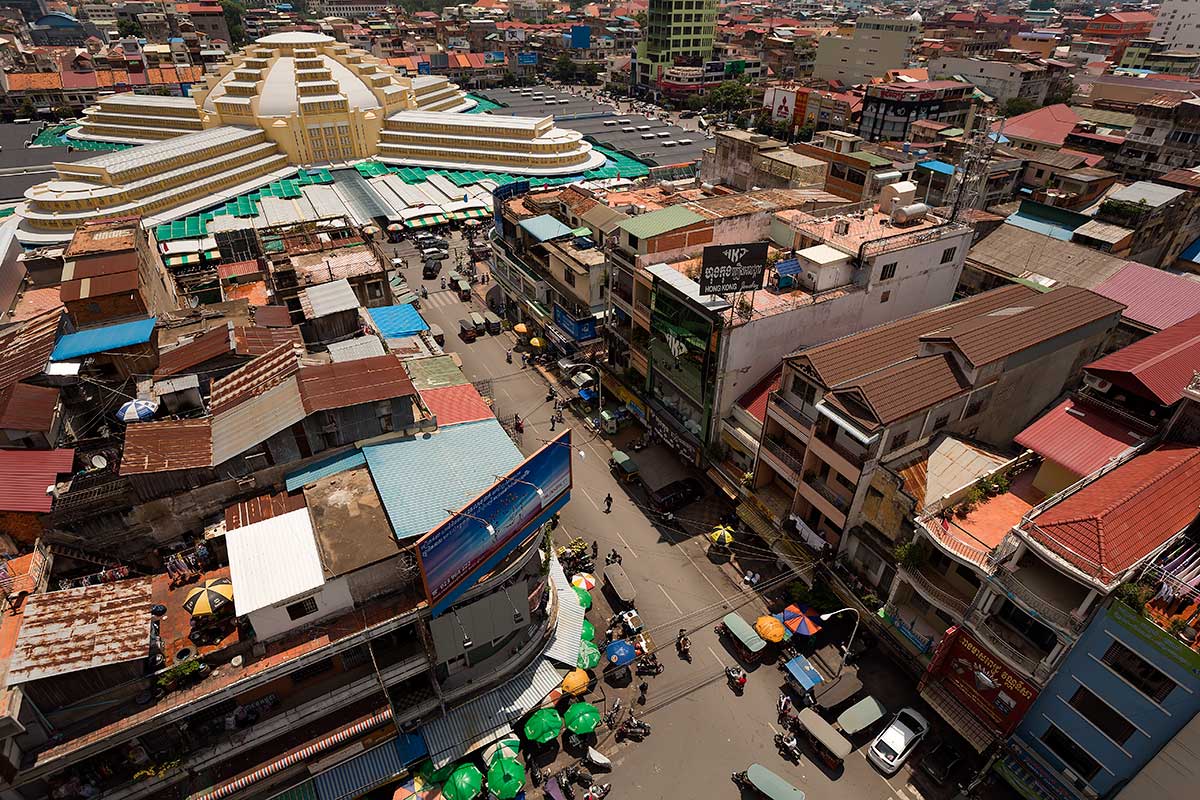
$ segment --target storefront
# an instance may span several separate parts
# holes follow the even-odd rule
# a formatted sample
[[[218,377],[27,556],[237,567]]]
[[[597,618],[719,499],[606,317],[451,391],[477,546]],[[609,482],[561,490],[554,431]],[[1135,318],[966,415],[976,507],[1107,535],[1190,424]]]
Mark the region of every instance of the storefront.
[[[678,422],[670,411],[655,400],[651,400],[652,415],[649,429],[655,437],[689,464],[693,466],[699,466],[702,447],[700,440],[688,431]]]

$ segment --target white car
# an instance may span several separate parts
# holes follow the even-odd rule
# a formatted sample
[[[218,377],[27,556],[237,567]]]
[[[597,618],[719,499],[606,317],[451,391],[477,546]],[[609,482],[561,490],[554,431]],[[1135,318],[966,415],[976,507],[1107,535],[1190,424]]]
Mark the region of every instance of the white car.
[[[911,708],[904,708],[896,714],[889,723],[872,742],[867,752],[868,758],[884,775],[894,775],[929,731],[929,724],[925,718]]]

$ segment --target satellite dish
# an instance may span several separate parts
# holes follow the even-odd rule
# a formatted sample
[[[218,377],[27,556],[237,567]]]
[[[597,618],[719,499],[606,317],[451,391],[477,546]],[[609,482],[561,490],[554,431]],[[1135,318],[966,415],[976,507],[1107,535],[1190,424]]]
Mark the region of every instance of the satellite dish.
[[[105,456],[97,454],[92,457],[90,462],[92,466],[98,469],[105,469],[108,465],[108,461]]]

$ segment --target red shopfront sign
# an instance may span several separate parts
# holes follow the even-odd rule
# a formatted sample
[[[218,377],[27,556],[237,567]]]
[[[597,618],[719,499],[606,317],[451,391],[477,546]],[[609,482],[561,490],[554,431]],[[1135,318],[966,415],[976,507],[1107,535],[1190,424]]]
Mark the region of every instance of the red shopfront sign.
[[[948,630],[934,653],[928,672],[982,721],[1001,736],[1007,736],[1015,729],[1036,698],[1039,690],[1034,684],[1007,667],[977,640],[959,626]]]

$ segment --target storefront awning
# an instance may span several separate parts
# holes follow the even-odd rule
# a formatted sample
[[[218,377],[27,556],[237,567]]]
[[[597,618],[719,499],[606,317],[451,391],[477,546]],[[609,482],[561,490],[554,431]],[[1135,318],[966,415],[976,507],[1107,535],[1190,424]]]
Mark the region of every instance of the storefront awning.
[[[557,558],[552,556],[550,562],[550,578],[555,590],[558,603],[555,629],[544,655],[570,669],[575,668],[578,663],[585,611],[579,601],[578,597]]]
[[[735,511],[738,518],[743,522],[754,532],[768,542],[778,537],[779,533],[767,519],[751,506],[745,503],[740,503]]]
[[[978,752],[982,753],[996,741],[996,734],[988,728],[967,708],[955,698],[936,680],[925,680],[920,687],[919,693],[940,716]]]

